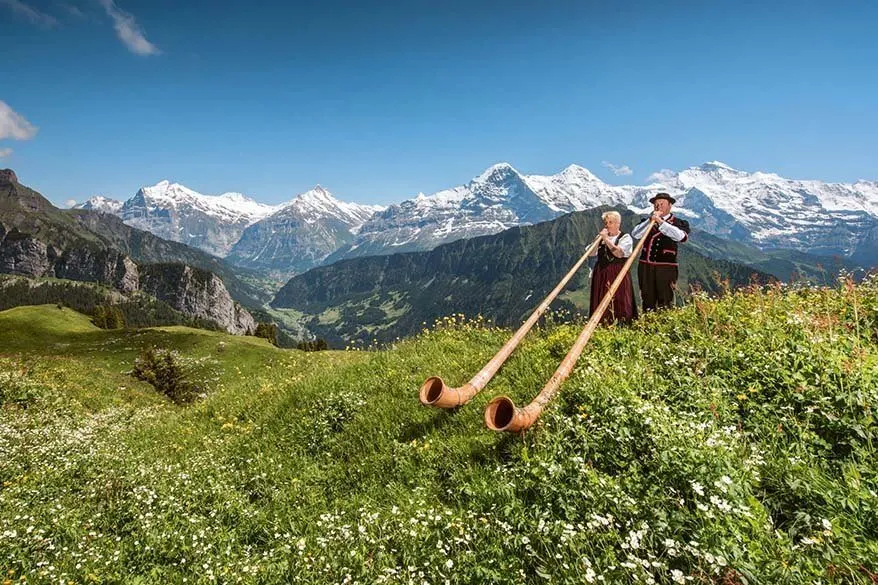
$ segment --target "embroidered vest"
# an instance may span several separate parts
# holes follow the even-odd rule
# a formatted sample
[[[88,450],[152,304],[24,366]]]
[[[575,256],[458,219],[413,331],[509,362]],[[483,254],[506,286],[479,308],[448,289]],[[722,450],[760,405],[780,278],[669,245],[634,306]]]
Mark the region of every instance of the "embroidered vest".
[[[657,225],[654,225],[650,231],[644,236],[645,240],[641,253],[639,261],[641,263],[663,265],[678,265],[677,253],[678,246],[678,242],[660,232]],[[685,234],[683,242],[687,241],[690,228],[688,222],[673,215],[664,221],[682,230]]]

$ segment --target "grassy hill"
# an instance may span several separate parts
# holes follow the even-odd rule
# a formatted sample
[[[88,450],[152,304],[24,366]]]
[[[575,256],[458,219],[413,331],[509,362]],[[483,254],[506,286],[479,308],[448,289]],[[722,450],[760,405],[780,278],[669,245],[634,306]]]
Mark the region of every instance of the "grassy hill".
[[[0,313],[0,577],[11,582],[149,583],[874,583],[878,573],[878,472],[874,410],[878,400],[878,283],[874,278],[854,288],[740,292],[716,302],[697,295],[685,308],[645,318],[629,329],[600,328],[560,396],[534,428],[522,437],[491,433],[482,426],[483,406],[501,392],[524,404],[541,388],[578,333],[579,324],[551,325],[532,334],[488,388],[470,404],[454,412],[430,410],[417,403],[417,388],[428,374],[462,384],[502,345],[509,331],[446,318],[439,326],[383,351],[306,353],[273,348],[262,340],[178,327],[131,331],[97,331],[84,316],[53,306],[17,308]],[[154,345],[174,349],[207,395],[190,406],[177,406],[126,374],[141,348]]]

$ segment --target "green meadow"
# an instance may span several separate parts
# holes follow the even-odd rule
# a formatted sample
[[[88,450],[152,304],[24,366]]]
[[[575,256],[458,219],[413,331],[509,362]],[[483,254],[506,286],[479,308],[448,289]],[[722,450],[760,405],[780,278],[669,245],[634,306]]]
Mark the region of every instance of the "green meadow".
[[[86,316],[53,304],[0,311],[0,584],[25,583],[415,583],[720,583],[875,583],[878,579],[878,466],[875,413],[878,402],[878,278],[857,285],[794,289],[778,286],[726,294],[719,301],[697,293],[686,307],[643,318],[630,328],[599,328],[562,392],[534,428],[519,436],[491,433],[481,421],[485,404],[499,393],[525,405],[549,378],[583,326],[553,318],[530,334],[486,390],[456,412],[427,409],[416,398],[425,377],[438,374],[451,384],[461,385],[489,359],[511,333],[484,323],[447,317],[411,339],[366,351],[305,352],[275,348],[264,340],[180,327],[98,330]],[[130,373],[139,354],[149,347],[169,349],[198,394],[194,401],[179,405]]]

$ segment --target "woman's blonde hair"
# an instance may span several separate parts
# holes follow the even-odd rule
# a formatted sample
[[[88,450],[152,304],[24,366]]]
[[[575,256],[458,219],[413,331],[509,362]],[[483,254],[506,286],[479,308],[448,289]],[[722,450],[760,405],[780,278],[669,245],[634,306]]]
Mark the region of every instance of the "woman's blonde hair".
[[[603,222],[608,218],[614,219],[617,222],[621,224],[621,214],[616,211],[608,211],[603,213],[601,217]]]

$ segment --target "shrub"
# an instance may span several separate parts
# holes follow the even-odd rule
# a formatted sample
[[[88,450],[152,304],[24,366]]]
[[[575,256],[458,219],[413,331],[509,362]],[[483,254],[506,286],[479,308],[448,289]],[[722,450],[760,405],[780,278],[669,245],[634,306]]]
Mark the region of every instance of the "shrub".
[[[93,322],[96,326],[105,329],[116,329],[125,328],[126,325],[124,316],[118,306],[108,305],[99,305],[94,308]]]
[[[278,345],[278,328],[275,323],[259,322],[257,325],[254,335],[257,337],[265,338],[271,343],[276,346]]]
[[[134,368],[132,375],[136,378],[147,382],[178,404],[183,404],[191,402],[198,396],[199,390],[197,386],[188,380],[178,352],[150,347],[142,351],[135,360]]]
[[[300,342],[296,345],[296,349],[304,351],[320,351],[328,349],[328,345],[325,339],[320,338],[310,341],[304,341]]]

